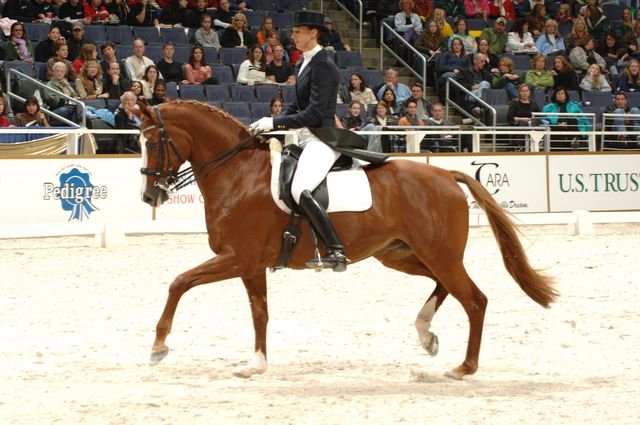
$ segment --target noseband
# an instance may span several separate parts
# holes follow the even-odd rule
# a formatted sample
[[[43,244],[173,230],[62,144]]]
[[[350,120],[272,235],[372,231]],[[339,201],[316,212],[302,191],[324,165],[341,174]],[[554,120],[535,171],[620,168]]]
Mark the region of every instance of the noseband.
[[[141,129],[141,134],[153,129],[158,128],[160,132],[157,167],[153,169],[145,167],[140,168],[141,174],[155,177],[154,185],[164,190],[169,193],[174,192],[206,176],[212,171],[224,164],[227,160],[234,156],[256,138],[256,136],[250,136],[239,143],[197,166],[195,170],[191,167],[179,172],[173,169],[170,158],[170,149],[174,152],[182,164],[188,159],[183,156],[167,132],[162,119],[160,110],[156,105],[152,106],[158,120],[158,124]],[[193,173],[203,171],[197,178]],[[165,161],[167,163],[166,172],[164,168]]]

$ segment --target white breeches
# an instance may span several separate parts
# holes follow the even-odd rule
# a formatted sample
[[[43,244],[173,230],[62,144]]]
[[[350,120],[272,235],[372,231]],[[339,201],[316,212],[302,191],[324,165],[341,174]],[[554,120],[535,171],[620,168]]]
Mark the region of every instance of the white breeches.
[[[292,183],[291,192],[296,203],[299,203],[301,193],[306,190],[312,191],[322,182],[340,154],[332,149],[313,135],[307,128],[300,130],[299,137],[299,144],[303,149]]]

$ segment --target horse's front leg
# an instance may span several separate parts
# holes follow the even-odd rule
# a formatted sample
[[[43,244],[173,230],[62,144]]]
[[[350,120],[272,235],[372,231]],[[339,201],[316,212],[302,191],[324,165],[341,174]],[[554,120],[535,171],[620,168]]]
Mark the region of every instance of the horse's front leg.
[[[232,372],[235,376],[248,378],[255,374],[261,374],[265,372],[267,367],[267,363],[266,356],[267,352],[266,343],[266,335],[268,320],[267,288],[266,281],[266,273],[264,270],[250,278],[244,278],[242,279],[248,294],[255,333],[255,342],[254,346],[255,352],[255,358],[246,364],[234,368]]]
[[[182,295],[192,288],[198,285],[239,277],[240,272],[236,264],[236,258],[235,253],[223,250],[219,255],[179,275],[170,285],[169,292],[165,307],[156,327],[156,337],[153,345],[150,362],[153,365],[161,361],[168,353],[169,349],[165,343],[166,338],[171,331],[172,324],[177,306]]]

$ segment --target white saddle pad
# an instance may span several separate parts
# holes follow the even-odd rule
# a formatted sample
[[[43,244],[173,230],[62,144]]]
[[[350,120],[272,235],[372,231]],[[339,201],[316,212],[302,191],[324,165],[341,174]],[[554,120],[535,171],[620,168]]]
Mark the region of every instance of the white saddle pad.
[[[366,174],[358,161],[354,159],[354,167],[349,170],[330,172],[327,177],[327,186],[329,197],[329,204],[327,210],[328,213],[346,211],[359,212],[368,210],[372,204],[372,198],[370,186]],[[271,162],[272,166],[271,181],[271,191],[273,199],[277,206],[288,215],[292,212],[290,210],[280,198],[279,187],[281,153],[271,150]]]

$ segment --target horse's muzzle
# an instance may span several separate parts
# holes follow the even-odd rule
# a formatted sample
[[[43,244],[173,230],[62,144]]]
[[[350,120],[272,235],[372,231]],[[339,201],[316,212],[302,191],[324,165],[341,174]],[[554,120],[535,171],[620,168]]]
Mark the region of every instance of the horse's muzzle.
[[[161,188],[157,186],[153,186],[147,188],[144,192],[142,197],[144,202],[148,204],[153,207],[159,207],[168,199],[168,195],[166,191]]]

